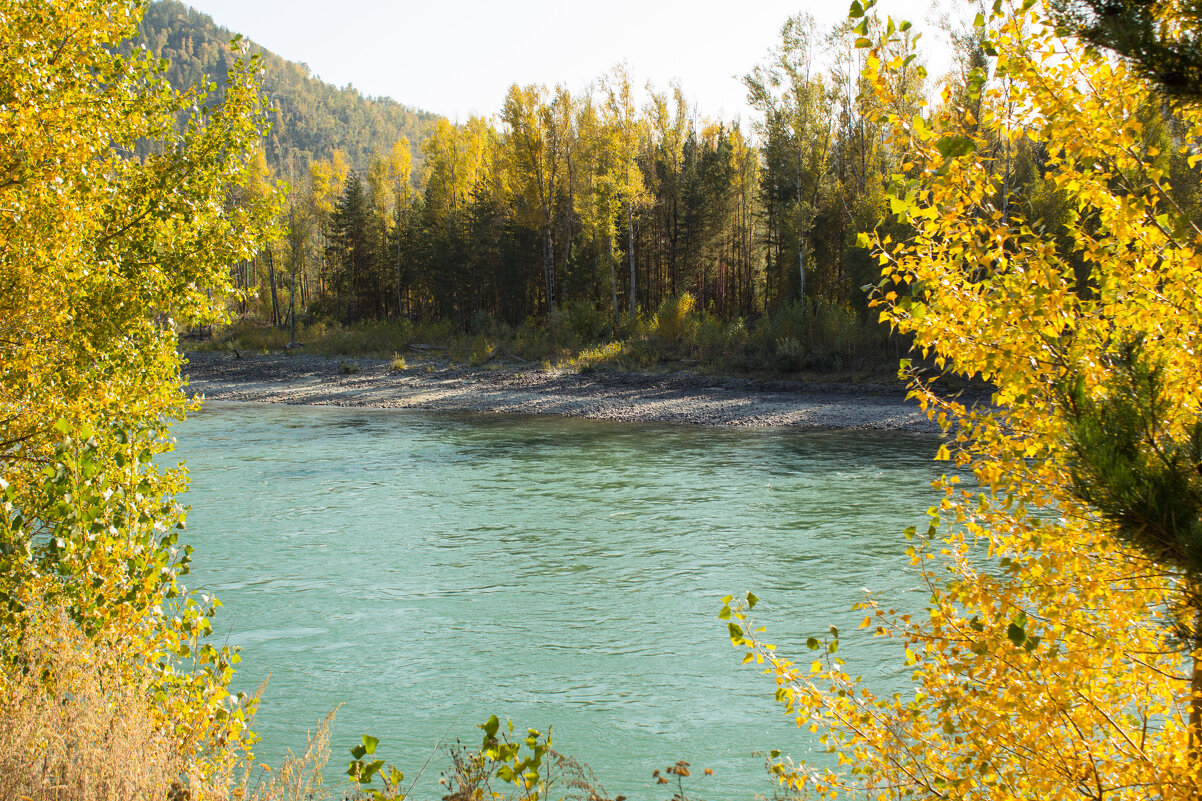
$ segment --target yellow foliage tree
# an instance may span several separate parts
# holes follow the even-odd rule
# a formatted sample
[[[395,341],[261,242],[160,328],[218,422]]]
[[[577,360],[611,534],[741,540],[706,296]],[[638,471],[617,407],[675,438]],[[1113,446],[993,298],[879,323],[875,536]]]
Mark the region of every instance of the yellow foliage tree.
[[[200,90],[176,93],[162,76],[165,68],[141,49],[122,56],[120,43],[135,36],[144,4],[130,0],[12,0],[0,12],[0,386],[0,691],[31,668],[26,642],[51,622],[64,618],[96,650],[78,659],[107,659],[105,673],[130,687],[149,686],[144,710],[198,772],[216,772],[229,763],[229,746],[245,737],[244,709],[226,693],[234,655],[202,642],[212,608],[184,592],[178,578],[187,571],[187,555],[173,547],[184,514],[172,497],[184,485],[181,471],[159,471],[151,459],[170,448],[166,426],[185,412],[176,331],[222,318],[229,265],[253,255],[277,203],[274,193],[246,193],[247,171],[260,132],[255,59],[238,60],[216,104]],[[133,150],[138,141],[152,141],[151,156],[138,160]]]
[[[1173,140],[1152,142],[1148,120],[1162,108],[1153,88],[1134,77],[1122,63],[1057,37],[1045,10],[1032,0],[1013,6],[998,0],[992,14],[977,17],[987,52],[997,57],[993,74],[973,73],[968,89],[981,100],[978,120],[946,91],[943,104],[926,118],[900,110],[896,78],[907,62],[874,48],[864,72],[891,131],[890,147],[909,156],[893,183],[891,210],[910,226],[906,238],[869,237],[884,274],[875,296],[883,320],[912,338],[930,373],[902,363],[915,397],[948,434],[939,454],[976,479],[963,483],[953,474],[940,482],[945,494],[924,531],[911,529],[912,557],[931,595],[924,615],[900,616],[866,601],[863,628],[900,639],[914,679],[912,693],[877,695],[845,671],[838,639],[809,641],[818,659],[799,667],[758,641],[748,613],[755,599],[725,607],[735,645],[750,648],[746,659],[766,664],[797,723],[819,733],[838,766],[816,769],[778,760],[774,769],[787,785],[823,796],[1021,799],[1182,799],[1202,797],[1202,760],[1198,759],[1199,631],[1172,626],[1197,596],[1194,576],[1139,549],[1075,493],[1069,383],[1098,400],[1113,390],[1122,352],[1136,339],[1161,373],[1161,427],[1183,439],[1202,413],[1202,231],[1177,203],[1168,180],[1170,158],[1185,160],[1195,181],[1202,116],[1197,108],[1176,109]],[[1043,149],[1042,188],[1068,210],[1061,226],[1048,230],[1010,197],[992,142],[1025,140]],[[980,377],[997,388],[990,405],[973,407],[939,390],[945,373]],[[910,27],[888,21],[888,35],[901,35]],[[853,3],[853,15],[872,3]]]

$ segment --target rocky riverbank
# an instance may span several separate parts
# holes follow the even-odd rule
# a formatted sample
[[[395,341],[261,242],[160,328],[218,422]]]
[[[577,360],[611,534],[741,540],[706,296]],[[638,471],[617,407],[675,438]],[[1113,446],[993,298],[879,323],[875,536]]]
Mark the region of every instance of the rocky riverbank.
[[[827,429],[937,432],[937,427],[911,402],[900,384],[849,384],[805,382],[768,382],[682,373],[650,374],[540,370],[527,365],[496,364],[483,368],[465,368],[434,357],[397,371],[386,361],[362,358],[346,359],[299,354],[243,354],[192,352],[183,368],[189,392],[211,400],[527,414],[548,414],[621,421],[680,423],[720,426],[784,426]]]

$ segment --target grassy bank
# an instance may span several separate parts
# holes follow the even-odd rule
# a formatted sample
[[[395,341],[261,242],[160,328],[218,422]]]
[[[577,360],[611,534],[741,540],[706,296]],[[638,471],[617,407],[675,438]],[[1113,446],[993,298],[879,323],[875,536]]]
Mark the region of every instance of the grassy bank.
[[[632,371],[687,370],[701,373],[776,378],[816,375],[841,379],[892,377],[906,346],[883,327],[863,320],[854,311],[823,302],[790,305],[751,323],[741,320],[727,323],[699,308],[688,293],[666,300],[653,314],[614,322],[610,314],[583,304],[572,304],[556,312],[549,321],[529,320],[515,327],[487,319],[476,319],[468,332],[448,323],[417,323],[409,321],[370,321],[350,327],[322,320],[298,327],[296,337],[302,352],[326,355],[394,359],[399,369],[433,356],[481,367],[497,361],[521,361],[546,368]],[[290,331],[246,317],[189,346],[200,350],[283,351],[289,347]]]

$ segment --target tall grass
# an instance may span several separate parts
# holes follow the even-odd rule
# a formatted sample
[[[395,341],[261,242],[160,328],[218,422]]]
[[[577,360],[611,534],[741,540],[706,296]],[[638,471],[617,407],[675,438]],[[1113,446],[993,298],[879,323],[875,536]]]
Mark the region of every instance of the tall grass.
[[[4,801],[127,801],[131,799],[166,799],[171,787],[189,776],[178,747],[152,717],[147,684],[132,684],[113,667],[121,661],[121,654],[89,643],[55,614],[47,614],[38,630],[31,630],[0,676],[0,798]],[[205,783],[197,777],[190,777],[199,786]]]
[[[147,671],[128,670],[131,656],[114,643],[105,644],[83,637],[61,612],[47,610],[11,652],[12,660],[0,667],[0,801],[307,801],[324,798],[320,772],[329,757],[328,732],[333,712],[322,722],[299,756],[290,756],[275,772],[244,764],[240,780],[230,774],[206,775],[180,754],[191,753],[197,736],[177,721],[163,720],[155,705]]]

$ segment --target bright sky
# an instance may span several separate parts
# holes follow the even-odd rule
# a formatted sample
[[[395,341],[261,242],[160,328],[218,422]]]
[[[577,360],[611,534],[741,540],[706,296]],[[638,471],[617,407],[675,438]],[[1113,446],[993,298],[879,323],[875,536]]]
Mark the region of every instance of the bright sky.
[[[750,118],[740,77],[765,60],[787,16],[802,11],[810,12],[824,29],[845,18],[850,0],[692,0],[685,2],[654,0],[611,0],[601,3],[566,0],[505,0],[492,2],[447,0],[183,0],[232,31],[243,34],[286,59],[306,63],[320,78],[341,87],[349,83],[367,95],[383,96],[462,121],[470,114],[496,114],[511,83],[563,84],[575,93],[625,59],[639,85],[649,80],[661,90],[678,78],[686,94],[706,117]],[[930,49],[929,64],[937,74],[948,57],[943,35],[924,19],[931,15],[932,0],[879,0],[880,13],[911,21],[924,32],[923,49]]]

